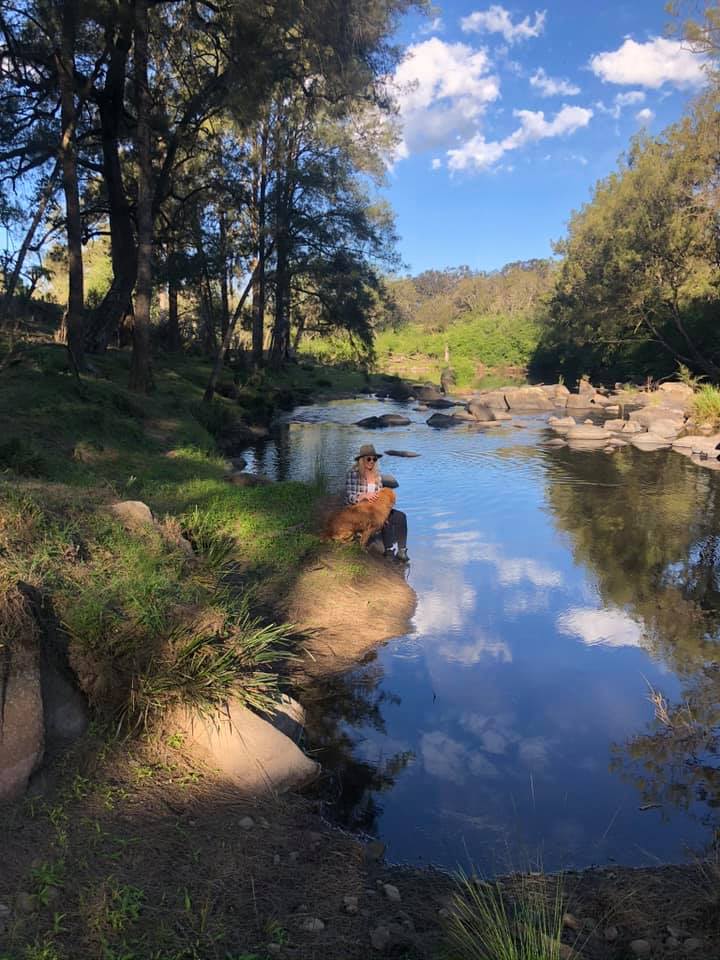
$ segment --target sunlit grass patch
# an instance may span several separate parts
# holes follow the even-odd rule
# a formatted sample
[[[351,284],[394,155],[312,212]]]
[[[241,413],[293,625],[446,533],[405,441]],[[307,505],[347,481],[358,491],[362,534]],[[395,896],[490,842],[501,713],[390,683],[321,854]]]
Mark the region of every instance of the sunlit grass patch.
[[[462,875],[458,881],[458,888],[453,899],[447,924],[449,955],[452,960],[560,960],[568,954],[561,942],[561,936],[564,910],[562,883],[561,879],[542,875],[521,877],[511,891],[498,882],[484,882]]]
[[[715,427],[720,425],[720,389],[709,385],[702,385],[696,393],[693,399],[692,415],[694,420],[698,423],[703,424],[708,424]]]

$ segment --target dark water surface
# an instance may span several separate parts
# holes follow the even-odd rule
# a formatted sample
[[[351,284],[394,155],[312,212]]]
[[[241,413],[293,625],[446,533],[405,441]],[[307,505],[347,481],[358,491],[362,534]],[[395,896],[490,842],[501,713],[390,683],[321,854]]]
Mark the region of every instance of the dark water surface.
[[[322,712],[310,734],[335,775],[338,812],[348,824],[378,833],[393,860],[469,866],[497,873],[541,861],[546,870],[617,862],[636,865],[680,860],[712,843],[720,814],[720,772],[717,755],[720,724],[720,672],[716,666],[720,628],[719,542],[720,496],[718,476],[673,453],[644,453],[628,448],[613,455],[541,448],[549,433],[542,417],[520,417],[509,425],[483,432],[464,427],[439,432],[424,425],[428,415],[370,399],[299,408],[255,461],[258,468],[277,478],[312,479],[318,464],[337,488],[360,443],[419,452],[419,459],[382,458],[382,468],[399,479],[398,505],[409,516],[410,583],[419,597],[412,633],[388,643],[353,673],[327,685]],[[363,416],[397,410],[415,419],[411,426],[368,432],[351,425]],[[661,692],[667,715],[660,721],[648,695]]]

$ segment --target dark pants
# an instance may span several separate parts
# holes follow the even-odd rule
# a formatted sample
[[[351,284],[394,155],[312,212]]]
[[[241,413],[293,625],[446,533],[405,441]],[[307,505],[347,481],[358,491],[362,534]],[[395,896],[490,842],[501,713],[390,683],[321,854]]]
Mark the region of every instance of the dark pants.
[[[385,549],[390,549],[396,542],[400,550],[406,548],[407,542],[407,519],[405,513],[401,511],[393,509],[390,513],[388,519],[382,529],[382,538]]]

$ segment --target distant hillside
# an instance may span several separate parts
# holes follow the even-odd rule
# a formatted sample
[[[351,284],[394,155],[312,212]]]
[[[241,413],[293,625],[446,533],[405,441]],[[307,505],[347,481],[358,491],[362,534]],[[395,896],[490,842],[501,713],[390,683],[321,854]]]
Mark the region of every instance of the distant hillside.
[[[547,259],[507,264],[502,270],[490,273],[473,273],[466,267],[442,271],[427,271],[417,276],[393,281],[389,285],[393,302],[377,322],[375,346],[378,364],[381,369],[413,378],[437,379],[445,365],[446,349],[459,386],[473,385],[498,368],[519,371],[526,366],[537,345],[540,334],[540,310],[543,298],[551,288],[555,264]]]

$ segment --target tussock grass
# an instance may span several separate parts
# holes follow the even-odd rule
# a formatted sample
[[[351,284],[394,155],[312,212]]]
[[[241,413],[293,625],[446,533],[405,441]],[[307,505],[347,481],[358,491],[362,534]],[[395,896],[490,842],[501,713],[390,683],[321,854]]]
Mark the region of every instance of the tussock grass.
[[[709,385],[702,385],[696,393],[693,402],[692,414],[695,421],[700,424],[709,424],[715,427],[720,426],[720,389]]]
[[[564,909],[561,879],[543,876],[524,876],[510,897],[499,882],[484,882],[462,875],[458,881],[458,889],[454,896],[447,925],[450,956],[455,960],[560,960],[564,949],[560,940]]]

